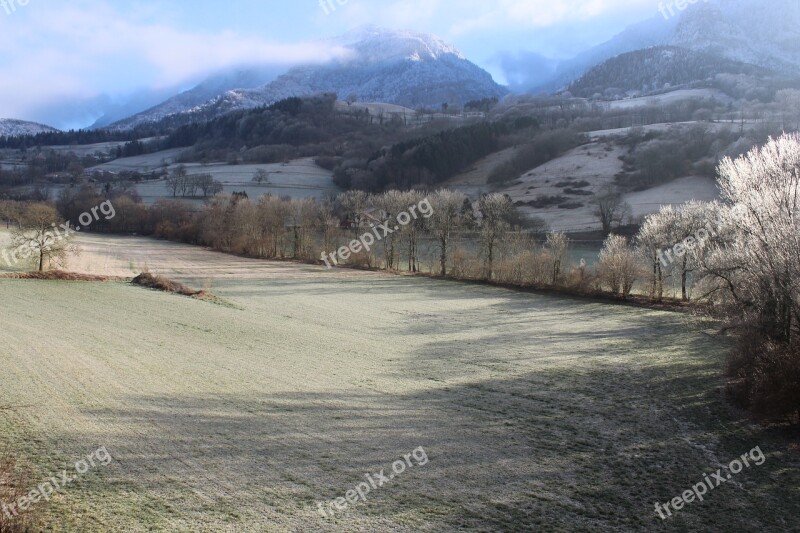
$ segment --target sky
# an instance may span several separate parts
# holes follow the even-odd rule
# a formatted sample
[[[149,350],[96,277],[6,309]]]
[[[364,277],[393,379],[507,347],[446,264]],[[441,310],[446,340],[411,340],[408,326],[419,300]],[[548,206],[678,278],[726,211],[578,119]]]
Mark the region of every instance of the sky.
[[[126,101],[136,92],[161,91],[166,97],[189,88],[210,73],[239,64],[265,63],[288,67],[300,63],[325,61],[342,52],[323,41],[365,24],[432,33],[457,46],[472,61],[489,71],[501,85],[509,81],[501,58],[531,52],[563,60],[608,39],[631,24],[658,15],[658,0],[329,0],[114,0],[0,0],[0,118],[38,119],[57,115],[53,109],[74,106],[72,116],[81,114],[79,106],[90,107]],[[82,126],[89,124],[53,124],[59,127]]]

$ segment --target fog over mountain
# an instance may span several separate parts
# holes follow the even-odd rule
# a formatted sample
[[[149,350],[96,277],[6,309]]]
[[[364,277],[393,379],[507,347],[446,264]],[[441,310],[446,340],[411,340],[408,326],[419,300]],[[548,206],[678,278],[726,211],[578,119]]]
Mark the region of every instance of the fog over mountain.
[[[493,81],[491,75],[471,62],[455,47],[432,35],[409,31],[397,31],[368,26],[331,40],[331,45],[346,47],[351,53],[346,58],[321,65],[298,66],[262,87],[250,90],[246,84],[231,90],[223,90],[213,94],[215,87],[209,83],[128,119],[114,124],[114,128],[128,128],[179,113],[196,112],[206,117],[217,116],[229,111],[267,105],[288,97],[330,92],[338,94],[341,100],[352,96],[361,101],[391,103],[413,108],[424,107],[437,107],[446,102],[460,106],[473,99],[504,96],[508,91]],[[246,81],[259,78],[250,71],[243,71],[238,78]]]
[[[150,122],[179,113],[198,112],[215,116],[226,111],[268,104],[285,97],[331,91],[343,98],[353,95],[363,101],[380,101],[414,107],[439,106],[444,102],[460,105],[471,99],[515,93],[560,91],[597,65],[619,55],[656,46],[674,46],[763,67],[786,75],[800,72],[800,4],[795,0],[771,0],[768,10],[760,0],[711,0],[690,5],[682,12],[673,6],[674,16],[663,17],[659,12],[659,2],[653,2],[652,17],[632,25],[603,43],[589,47],[569,59],[551,57],[541,52],[541,39],[534,45],[523,40],[494,45],[496,51],[482,57],[473,45],[467,55],[449,43],[459,38],[451,36],[443,40],[426,33],[383,29],[375,26],[362,26],[339,37],[312,41],[317,47],[306,46],[306,54],[291,55],[278,45],[267,62],[245,45],[236,48],[239,59],[235,64],[220,58],[199,59],[200,71],[184,77],[166,75],[167,83],[142,82],[139,88],[126,93],[82,90],[87,95],[66,95],[45,99],[29,107],[7,105],[0,116],[50,124],[62,129],[85,127],[105,127],[115,123],[123,127]],[[49,70],[37,72],[38,89],[31,94],[49,91],[65,83]],[[324,54],[337,46],[351,50],[347,57]],[[500,86],[481,66],[491,69],[507,87]],[[162,56],[181,55],[169,45],[165,45]],[[564,38],[554,37],[552,50],[558,49]],[[174,61],[169,59],[169,73],[175,72]],[[211,67],[226,62],[234,66]],[[77,72],[68,75],[82,79]],[[41,82],[51,75],[53,81]]]
[[[655,46],[675,46],[720,56],[724,58],[765,67],[786,74],[795,74],[800,71],[800,3],[795,0],[777,0],[769,2],[769,8],[760,0],[712,0],[691,5],[684,11],[675,10],[675,15],[668,18],[656,13],[652,18],[632,26],[606,42],[591,48],[569,60],[557,61],[535,55],[504,56],[506,77],[515,81],[514,86],[517,90],[554,91],[564,87],[594,66],[621,54]]]

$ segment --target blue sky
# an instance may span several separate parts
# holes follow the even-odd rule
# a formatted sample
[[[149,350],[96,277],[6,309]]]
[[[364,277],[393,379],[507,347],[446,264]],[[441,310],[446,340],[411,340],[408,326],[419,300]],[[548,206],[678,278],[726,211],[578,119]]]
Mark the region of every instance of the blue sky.
[[[498,82],[506,83],[499,58],[506,53],[533,52],[564,59],[609,38],[632,23],[659,14],[656,0],[332,0],[336,9],[326,14],[317,0],[125,0],[13,0],[0,0],[0,111],[0,117],[25,119],[41,115],[42,108],[105,95],[118,100],[137,90],[187,88],[208,73],[232,65],[257,62],[292,65],[299,62],[324,61],[338,52],[319,40],[336,36],[364,24],[434,33],[460,48],[467,57],[492,73]]]

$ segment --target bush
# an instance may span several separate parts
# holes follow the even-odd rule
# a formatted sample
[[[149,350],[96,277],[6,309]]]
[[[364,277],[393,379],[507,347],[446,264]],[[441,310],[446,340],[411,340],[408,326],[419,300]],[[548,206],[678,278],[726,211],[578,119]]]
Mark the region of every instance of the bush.
[[[727,390],[733,401],[742,407],[750,410],[752,414],[761,419],[789,419],[796,422],[800,413],[800,348],[772,342],[757,334],[743,334],[729,359],[727,374],[731,380],[728,384]]]
[[[475,257],[468,253],[466,249],[462,247],[458,247],[453,253],[452,258],[452,266],[450,272],[450,276],[457,279],[479,279],[482,273],[482,269],[479,262]]]
[[[538,209],[556,206],[563,203],[569,201],[566,197],[559,195],[554,196],[544,195],[539,195],[533,200],[527,203],[532,207]]]
[[[569,195],[584,196],[591,196],[595,194],[593,192],[581,189],[577,189],[569,187],[563,189],[564,193]]]
[[[165,292],[179,294],[185,296],[197,296],[202,295],[203,291],[194,290],[182,284],[160,276],[155,276],[149,273],[142,273],[135,277],[131,283],[144,287]]]

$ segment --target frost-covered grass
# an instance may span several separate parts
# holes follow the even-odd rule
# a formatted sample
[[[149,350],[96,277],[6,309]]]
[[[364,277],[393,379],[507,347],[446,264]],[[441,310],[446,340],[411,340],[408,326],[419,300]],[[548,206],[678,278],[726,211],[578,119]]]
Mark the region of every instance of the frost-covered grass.
[[[0,403],[19,407],[0,414],[0,437],[34,465],[42,480],[104,445],[116,459],[110,466],[90,472],[43,509],[45,525],[61,531],[513,531],[790,530],[800,506],[797,456],[786,452],[786,443],[744,422],[724,406],[718,387],[725,346],[689,316],[534,295],[459,283],[247,260],[165,242],[82,236],[84,252],[73,268],[95,273],[130,274],[147,262],[150,270],[198,287],[205,286],[236,306],[226,307],[113,282],[99,283],[0,280]],[[769,456],[765,464],[747,470],[665,525],[655,516],[654,502],[671,500],[706,474],[757,445]],[[409,470],[333,520],[318,515],[315,502],[336,498],[420,445],[426,449],[431,462]]]

